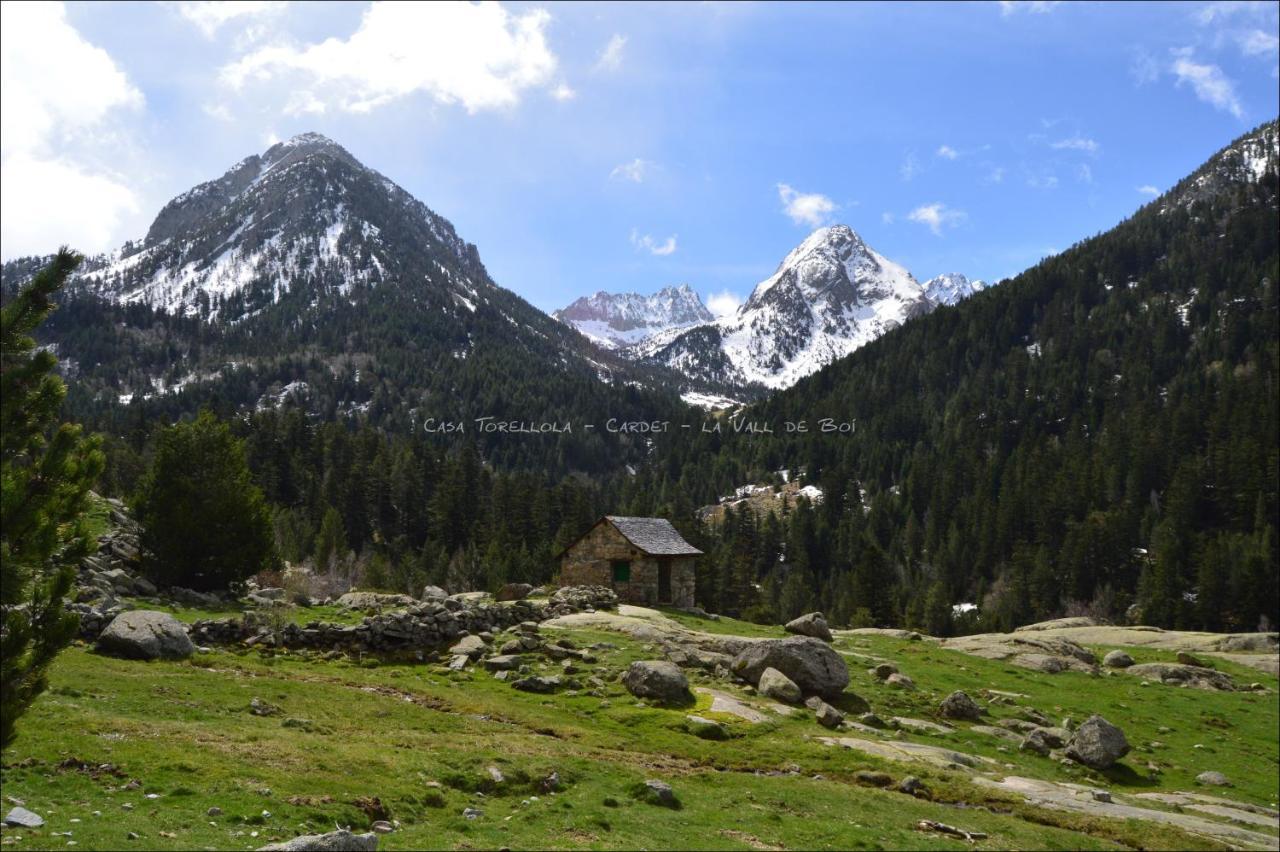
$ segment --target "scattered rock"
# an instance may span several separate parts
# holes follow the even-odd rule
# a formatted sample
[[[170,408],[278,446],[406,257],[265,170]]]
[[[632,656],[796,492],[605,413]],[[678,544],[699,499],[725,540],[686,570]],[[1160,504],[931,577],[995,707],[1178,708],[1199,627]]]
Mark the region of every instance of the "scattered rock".
[[[484,653],[486,649],[485,643],[479,636],[473,635],[469,635],[463,637],[449,649],[449,653],[455,655],[461,655],[471,659],[479,659]]]
[[[855,773],[855,781],[860,784],[878,787],[887,787],[893,784],[893,778],[886,773],[882,772],[864,770],[860,770]]]
[[[784,674],[776,669],[771,667],[765,669],[760,675],[757,687],[759,693],[768,697],[791,704],[799,704],[804,698],[799,686]]]
[[[557,676],[530,676],[512,682],[512,687],[521,691],[543,694],[553,693],[562,683],[561,678]]]
[[[1196,776],[1196,782],[1202,785],[1226,787],[1232,785],[1228,778],[1223,773],[1216,771],[1205,771]]]
[[[7,825],[16,827],[33,829],[42,827],[44,824],[44,819],[35,813],[21,806],[12,808],[4,818],[3,823]]]
[[[843,714],[817,696],[813,696],[805,701],[805,705],[815,713],[816,720],[825,727],[832,729],[838,728],[844,721]]]
[[[348,592],[337,599],[336,605],[343,608],[364,610],[365,609],[386,609],[410,606],[417,603],[411,596],[400,594],[389,594],[370,592]]]
[[[1052,745],[1045,728],[1034,728],[1025,736],[1020,745],[1020,750],[1030,752],[1047,757],[1053,748],[1060,747],[1061,743],[1056,746]]]
[[[214,806],[208,808],[206,812],[206,816],[214,817],[222,815],[223,811],[220,807]]]
[[[373,821],[370,827],[371,831],[378,834],[387,834],[391,833],[395,830],[393,825],[389,821],[383,820]]]
[[[302,835],[291,840],[260,847],[259,852],[371,852],[377,849],[378,841],[377,835],[372,833],[356,834],[343,829],[320,835]]]
[[[1212,666],[1198,658],[1188,651],[1177,651],[1175,658],[1177,663],[1184,665],[1202,668],[1212,668]]]
[[[96,647],[103,653],[133,659],[184,659],[194,654],[195,648],[182,623],[167,613],[145,610],[135,610],[117,615],[99,636]]]
[[[713,740],[721,740],[728,739],[730,733],[723,725],[716,721],[695,715],[687,715],[686,720],[689,732],[702,739]]]
[[[923,782],[918,778],[914,776],[907,776],[899,782],[897,789],[903,793],[914,796],[926,793],[927,789]]]
[[[262,700],[254,696],[249,703],[249,712],[253,715],[263,717],[279,715],[283,709],[278,706]]]
[[[686,703],[691,700],[688,681],[684,673],[673,663],[666,661],[636,661],[631,664],[622,679],[623,685],[635,696],[660,702],[673,704]]]
[[[886,662],[876,665],[871,671],[879,680],[887,680],[890,676],[898,673],[898,668],[895,664]]]
[[[483,664],[485,668],[491,671],[505,671],[518,669],[523,659],[518,655],[504,654],[487,658]]]
[[[1112,796],[1110,792],[1102,790],[1092,790],[1091,795],[1094,801],[1105,803],[1112,803]]]
[[[984,710],[963,691],[955,691],[946,697],[940,704],[940,714],[946,718],[973,721],[979,721]]]
[[[478,818],[482,815],[482,811],[471,807],[468,807],[463,810],[463,817],[468,820],[474,820]]]
[[[828,698],[838,697],[850,680],[845,660],[829,646],[820,640],[805,636],[774,640],[766,639],[751,643],[735,657],[732,667],[735,674],[753,684],[757,684],[766,668],[774,668],[789,678],[806,694],[815,694]]]
[[[1093,769],[1106,769],[1113,765],[1131,750],[1122,730],[1096,714],[1089,717],[1072,736],[1066,748],[1066,756]]]
[[[1105,655],[1102,662],[1105,667],[1112,668],[1127,668],[1134,665],[1135,662],[1131,655],[1124,651],[1116,649],[1109,652]]]
[[[908,691],[912,691],[916,689],[914,682],[909,676],[896,672],[886,677],[886,684],[892,687]]]
[[[449,597],[448,592],[439,586],[431,585],[425,586],[421,595],[421,600],[425,601],[434,600],[441,600]]]
[[[663,781],[650,779],[645,781],[640,792],[640,797],[652,804],[675,809],[680,808],[680,803],[671,786]]]
[[[832,642],[832,636],[822,612],[813,612],[798,617],[787,623],[784,628],[788,632],[819,639],[826,642]]]

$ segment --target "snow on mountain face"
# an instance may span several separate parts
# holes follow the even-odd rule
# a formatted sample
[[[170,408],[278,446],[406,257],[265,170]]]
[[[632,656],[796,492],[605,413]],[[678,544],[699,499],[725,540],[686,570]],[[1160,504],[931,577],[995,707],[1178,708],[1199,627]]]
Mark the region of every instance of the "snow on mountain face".
[[[600,291],[591,296],[579,298],[567,307],[551,314],[557,319],[573,327],[596,343],[606,348],[625,347],[639,342],[655,334],[674,329],[681,329],[713,320],[713,316],[689,285],[683,284],[678,287],[667,287],[649,296],[632,293],[610,294]]]
[[[1164,213],[1177,207],[1186,207],[1197,201],[1215,196],[1237,184],[1259,183],[1268,173],[1275,175],[1280,169],[1280,126],[1274,121],[1262,126],[1219,152],[1193,174],[1179,183],[1174,189],[1158,200],[1160,212]]]
[[[987,287],[986,281],[978,280],[971,280],[959,273],[944,273],[926,281],[923,285],[926,297],[935,305],[947,304],[953,305]]]
[[[694,378],[736,385],[756,383],[773,388],[784,388],[913,317],[928,312],[933,306],[924,289],[908,271],[874,251],[848,226],[838,225],[817,230],[786,257],[774,274],[757,285],[748,301],[735,314],[681,333],[663,333],[635,347],[635,355],[666,364]]]
[[[456,268],[439,271],[459,291],[458,299],[475,301],[475,279],[484,278],[475,249],[459,238],[451,225],[386,178],[365,167],[337,144],[319,134],[305,133],[243,160],[219,178],[199,185],[171,200],[158,214],[145,239],[87,263],[80,282],[104,297],[120,303],[143,303],[175,313],[233,322],[279,301],[302,284],[347,298],[355,287],[377,286],[397,271],[397,251],[383,238],[383,229],[392,229],[399,245],[410,241],[457,261]]]

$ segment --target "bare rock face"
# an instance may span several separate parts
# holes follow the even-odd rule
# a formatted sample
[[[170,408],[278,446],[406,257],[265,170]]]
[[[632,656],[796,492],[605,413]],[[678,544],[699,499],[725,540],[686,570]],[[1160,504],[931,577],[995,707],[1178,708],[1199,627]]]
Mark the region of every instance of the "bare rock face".
[[[962,691],[955,691],[949,695],[941,702],[940,709],[941,715],[947,718],[974,721],[978,721],[983,713],[982,709],[975,701]]]
[[[1068,743],[1066,749],[1066,756],[1093,769],[1106,769],[1113,765],[1130,751],[1130,746],[1122,730],[1099,715],[1095,714],[1081,724]]]
[[[691,698],[687,678],[677,665],[667,661],[637,661],[632,663],[622,678],[623,685],[635,696],[670,704],[679,704],[688,702]]]
[[[260,847],[259,852],[373,852],[377,849],[378,837],[375,833],[354,834],[346,830],[339,830],[320,835],[304,835],[296,837],[291,840]]]
[[[813,612],[798,617],[787,623],[784,628],[787,632],[819,639],[826,642],[832,642],[832,635],[822,613],[818,612]]]
[[[97,639],[97,649],[103,653],[133,659],[185,659],[194,653],[195,647],[188,635],[185,626],[170,614],[147,610],[136,610],[123,613],[115,617]]]
[[[1178,663],[1144,663],[1129,667],[1125,673],[1171,685],[1184,685],[1196,688],[1226,691],[1232,691],[1236,689],[1235,681],[1228,674],[1209,668]]]
[[[756,641],[750,644],[735,657],[732,667],[733,673],[757,686],[766,668],[774,668],[791,680],[807,695],[814,694],[827,698],[834,698],[840,695],[849,682],[848,668],[843,658],[829,646],[820,640],[808,636]]]
[[[776,700],[791,704],[799,704],[803,699],[803,695],[799,687],[790,678],[773,668],[766,668],[760,677],[757,687],[759,693]]]

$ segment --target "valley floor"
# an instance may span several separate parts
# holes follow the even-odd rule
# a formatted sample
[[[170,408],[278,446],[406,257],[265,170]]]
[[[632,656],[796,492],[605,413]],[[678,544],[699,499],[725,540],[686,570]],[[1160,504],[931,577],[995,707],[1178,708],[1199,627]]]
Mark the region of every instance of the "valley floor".
[[[216,650],[179,662],[124,662],[76,646],[59,657],[48,689],[24,719],[3,767],[5,810],[17,800],[46,819],[40,830],[4,828],[0,843],[14,849],[247,849],[340,825],[363,831],[380,818],[397,825],[378,848],[923,849],[1280,848],[1275,809],[1280,777],[1280,704],[1275,676],[1220,659],[1214,665],[1243,683],[1260,682],[1264,690],[1223,692],[1173,687],[1123,675],[1047,674],[890,634],[841,634],[834,644],[850,664],[850,687],[883,719],[902,717],[901,730],[823,729],[806,708],[783,708],[709,674],[690,676],[698,702],[679,710],[641,705],[616,680],[629,662],[661,656],[655,644],[664,631],[780,637],[781,629],[625,607],[625,615],[544,623],[543,632],[567,636],[599,658],[574,676],[604,682],[573,694],[537,695],[520,692],[479,668],[455,673],[442,665]],[[1001,718],[1021,718],[1030,708],[1057,720],[1100,713],[1123,728],[1134,750],[1104,774],[1018,750],[1017,742],[993,732]],[[960,688],[988,707],[978,724],[940,719],[938,700]],[[916,682],[914,691],[895,690],[866,671],[879,661],[892,661]],[[680,802],[676,810],[650,804],[638,792],[648,778],[669,782]],[[922,779],[928,798],[880,788],[885,776]],[[702,739],[689,714],[717,721],[728,739]],[[1194,778],[1209,769],[1224,773],[1234,786],[1201,788]],[[1171,649],[1129,647],[1139,661],[1173,661]],[[926,819],[975,833],[972,841],[918,826]],[[1110,791],[1113,803],[1095,802],[1093,790]]]

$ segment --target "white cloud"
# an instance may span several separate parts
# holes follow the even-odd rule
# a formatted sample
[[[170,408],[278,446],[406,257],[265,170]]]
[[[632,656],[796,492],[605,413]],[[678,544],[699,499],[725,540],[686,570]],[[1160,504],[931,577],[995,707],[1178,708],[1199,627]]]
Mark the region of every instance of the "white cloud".
[[[614,34],[601,52],[594,66],[594,71],[617,71],[621,66],[625,47],[628,40],[626,36],[619,34]]]
[[[736,314],[742,303],[741,296],[726,290],[720,293],[709,296],[705,303],[710,312],[717,317],[730,316]]]
[[[1006,17],[1019,12],[1024,12],[1036,14],[1044,14],[1050,12],[1061,3],[1061,0],[999,0],[1002,16]]]
[[[907,217],[910,221],[927,226],[936,235],[941,236],[943,227],[954,227],[968,219],[964,211],[951,209],[941,202],[935,202],[930,204],[920,206],[910,212]]]
[[[1201,24],[1210,24],[1216,21],[1237,16],[1241,14],[1249,16],[1274,10],[1275,4],[1264,0],[1221,0],[1217,2],[1211,2],[1201,9],[1197,16]]]
[[[1094,179],[1092,171],[1089,165],[1085,164],[1079,164],[1076,171],[1077,181],[1083,183],[1092,184]]]
[[[893,213],[888,211],[886,211],[881,214],[881,220],[883,224],[890,225],[894,223],[895,217]]]
[[[636,158],[629,162],[621,164],[614,168],[610,174],[610,179],[626,180],[636,183],[642,183],[645,179],[656,167],[655,163],[640,158]]]
[[[576,91],[566,83],[562,82],[551,91],[552,98],[562,102],[574,99],[577,95]]]
[[[650,235],[646,234],[642,235],[635,229],[631,229],[630,240],[635,250],[644,250],[655,256],[669,256],[677,250],[677,235],[672,235],[660,242]]]
[[[829,197],[818,193],[801,193],[784,183],[779,183],[777,187],[780,200],[783,204],[783,211],[797,225],[803,224],[815,227],[821,226],[838,207]]]
[[[1027,185],[1032,188],[1049,190],[1056,189],[1059,184],[1058,178],[1052,174],[1044,174],[1040,175],[1033,175],[1027,178]]]
[[[1199,99],[1221,110],[1227,111],[1238,118],[1243,117],[1243,108],[1235,91],[1234,84],[1217,65],[1196,63],[1193,59],[1189,47],[1175,51],[1175,60],[1171,69],[1177,80],[1177,85],[1190,84]]]
[[[936,156],[950,160],[955,160],[959,157],[959,153],[955,149],[948,145],[944,144],[937,149]]]
[[[1078,135],[1077,135],[1051,143],[1050,147],[1056,150],[1075,150],[1093,154],[1098,152],[1100,146],[1095,140]]]
[[[904,181],[911,181],[923,170],[917,157],[914,152],[908,152],[900,169],[900,175]]]
[[[1137,85],[1142,86],[1157,80],[1160,75],[1160,65],[1156,58],[1143,48],[1139,48],[1135,53],[1130,64],[1130,73]]]
[[[422,91],[444,104],[461,103],[468,112],[515,106],[526,89],[547,87],[556,97],[572,90],[562,81],[553,82],[559,60],[545,41],[550,14],[541,8],[513,14],[498,4],[378,2],[366,9],[357,30],[346,39],[332,38],[302,48],[280,43],[258,49],[222,69],[222,80],[236,91],[252,83],[262,83],[284,76],[309,82],[313,91],[325,93],[327,102],[352,112],[362,113]]]
[[[1160,191],[1157,187],[1150,185],[1144,185],[1136,187],[1136,191],[1141,194],[1154,197],[1159,195]]]
[[[208,2],[181,2],[177,4],[178,11],[185,19],[196,26],[206,38],[212,39],[225,24],[239,20],[249,20],[275,14],[281,12],[287,5],[283,2],[270,2],[270,0],[212,0]]]
[[[1006,173],[1006,168],[994,165],[987,173],[984,179],[986,183],[995,184],[999,184],[1003,183]]]
[[[106,51],[88,42],[68,23],[62,3],[0,3],[0,245],[3,257],[49,252],[64,242],[86,252],[108,249],[123,216],[138,210],[136,195],[115,175],[78,151],[102,151],[114,145],[111,122],[121,113],[142,109],[145,99]]]
[[[207,103],[202,106],[203,112],[211,117],[220,121],[229,122],[233,120],[233,116],[229,107],[224,103],[219,103],[213,104]]]
[[[1280,51],[1280,37],[1257,28],[1237,34],[1236,38],[1242,53],[1248,56],[1260,56],[1265,57],[1273,55]]]
[[[327,108],[325,103],[316,97],[314,93],[308,90],[298,90],[291,94],[283,109],[284,113],[290,116],[313,115],[323,115]]]

